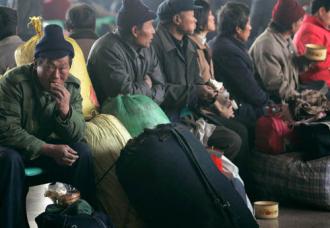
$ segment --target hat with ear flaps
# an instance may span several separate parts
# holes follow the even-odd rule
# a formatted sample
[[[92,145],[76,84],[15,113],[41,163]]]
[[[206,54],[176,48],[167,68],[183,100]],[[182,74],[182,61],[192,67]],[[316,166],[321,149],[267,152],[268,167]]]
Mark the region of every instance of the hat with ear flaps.
[[[304,16],[305,12],[301,5],[295,0],[278,0],[273,9],[272,14],[272,20],[278,25],[284,28],[291,28],[292,24],[296,22],[301,18]]]
[[[66,41],[64,37],[62,28],[60,26],[53,24],[46,26],[44,30],[44,35],[41,39],[37,44],[35,50],[35,58],[39,58],[39,57],[51,59],[58,59],[63,57],[68,56],[72,58],[74,57],[74,50],[72,45],[67,41]]]
[[[150,10],[150,9],[139,0],[123,0],[121,8],[119,10],[117,18],[117,24],[119,28],[130,28],[136,25],[140,25],[150,20],[152,20],[156,18],[156,14]]]

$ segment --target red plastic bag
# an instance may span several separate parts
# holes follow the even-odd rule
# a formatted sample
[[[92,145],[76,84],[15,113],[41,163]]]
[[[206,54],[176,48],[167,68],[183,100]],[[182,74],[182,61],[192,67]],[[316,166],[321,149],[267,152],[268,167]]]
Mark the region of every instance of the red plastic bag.
[[[209,153],[213,162],[216,166],[219,171],[223,173],[224,169],[223,171],[222,157],[221,159],[223,152],[218,149],[217,149],[213,147],[209,147],[208,149],[207,147],[207,150]]]
[[[258,119],[256,126],[256,135],[255,144],[258,151],[269,154],[280,154],[286,152],[286,148],[293,136],[293,128],[289,127],[287,122],[283,121],[280,117],[274,116],[263,116]]]

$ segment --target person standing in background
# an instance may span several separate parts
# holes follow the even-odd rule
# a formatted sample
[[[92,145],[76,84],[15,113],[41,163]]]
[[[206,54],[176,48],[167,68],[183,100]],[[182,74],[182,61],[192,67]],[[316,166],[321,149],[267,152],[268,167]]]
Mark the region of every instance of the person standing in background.
[[[33,16],[41,16],[42,8],[42,1],[44,0],[0,0],[0,5],[15,9],[16,9],[18,18],[17,29],[17,33],[20,37],[21,39],[25,41],[29,39],[33,36],[35,35],[35,33],[34,29],[30,26],[28,26],[29,20],[30,22],[29,18]]]
[[[300,28],[295,35],[293,41],[299,55],[303,55],[305,52],[305,44],[315,44],[327,47],[327,57],[324,61],[320,62],[316,62],[310,65],[307,71],[301,72],[300,76],[300,80],[304,83],[321,80],[327,83],[328,87],[330,87],[330,22],[330,0],[313,0],[312,5],[312,15],[305,16],[303,23]]]
[[[77,4],[68,10],[66,17],[65,26],[68,31],[71,38],[75,39],[78,44],[82,50],[86,61],[91,48],[94,43],[98,38],[95,32],[96,20],[96,16],[94,11],[92,7],[86,4]]]
[[[6,7],[0,6],[0,54],[0,75],[3,75],[7,70],[12,68],[16,66],[14,55],[16,48],[24,42],[16,35],[17,27],[17,14],[16,10]]]

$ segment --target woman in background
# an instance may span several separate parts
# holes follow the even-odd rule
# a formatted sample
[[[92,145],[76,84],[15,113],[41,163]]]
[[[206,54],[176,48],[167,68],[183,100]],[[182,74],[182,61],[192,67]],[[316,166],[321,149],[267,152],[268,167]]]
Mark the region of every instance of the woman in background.
[[[194,15],[197,20],[195,31],[193,35],[189,36],[195,45],[197,50],[199,68],[201,77],[202,77],[204,82],[208,84],[218,91],[218,97],[214,104],[211,108],[202,107],[199,111],[211,122],[217,125],[222,125],[236,132],[241,137],[242,143],[240,151],[234,161],[239,166],[244,162],[245,158],[249,151],[248,134],[247,130],[244,125],[233,119],[234,115],[232,102],[229,98],[229,94],[222,85],[222,83],[216,81],[214,75],[213,64],[209,48],[206,42],[207,33],[216,31],[215,18],[208,3],[202,0],[197,0],[194,4],[200,7],[194,11]]]

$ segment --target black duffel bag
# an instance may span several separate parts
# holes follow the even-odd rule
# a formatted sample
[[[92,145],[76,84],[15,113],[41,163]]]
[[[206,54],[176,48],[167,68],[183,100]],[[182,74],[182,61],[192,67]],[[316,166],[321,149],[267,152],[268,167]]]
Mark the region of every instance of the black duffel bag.
[[[129,199],[138,212],[143,218],[148,227],[157,228],[165,228],[187,227],[191,228],[246,227],[253,228],[258,226],[253,216],[242,199],[225,176],[217,170],[205,148],[186,128],[180,125],[170,124],[166,125],[159,125],[155,130],[147,130],[138,137],[129,142],[122,152],[116,167],[119,180],[127,194]]]
[[[102,212],[95,211],[91,214],[85,213],[79,213],[79,211],[91,211],[90,205],[85,201],[79,200],[65,208],[61,209],[61,207],[54,204],[48,205],[45,211],[36,217],[35,220],[39,228],[114,228],[113,224],[110,217]]]

